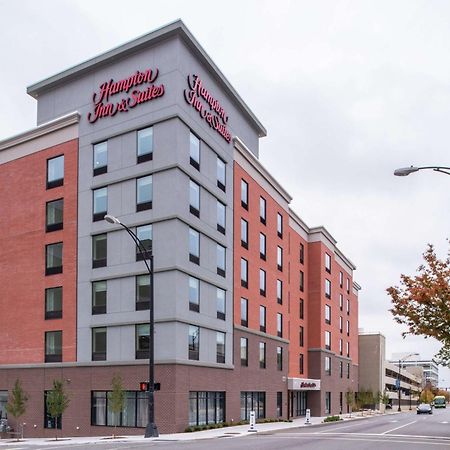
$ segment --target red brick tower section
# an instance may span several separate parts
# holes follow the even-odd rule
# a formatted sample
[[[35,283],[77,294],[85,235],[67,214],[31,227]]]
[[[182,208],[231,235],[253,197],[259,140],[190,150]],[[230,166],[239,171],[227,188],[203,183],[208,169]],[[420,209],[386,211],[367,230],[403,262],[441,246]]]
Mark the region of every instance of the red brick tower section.
[[[52,355],[47,355],[47,362],[72,362],[76,360],[76,295],[77,195],[78,138],[44,148],[40,146],[62,139],[46,136],[0,149],[0,202],[2,209],[0,216],[0,275],[2,288],[0,322],[0,365],[46,363],[46,332],[62,332],[62,354],[57,355],[60,339],[58,334],[47,337]],[[62,272],[46,275],[46,245],[63,243]],[[47,189],[47,160],[64,155],[64,179],[56,182],[59,186]],[[55,231],[47,231],[47,202],[63,199],[63,224],[49,227]],[[58,311],[59,291],[52,291],[57,295],[47,300],[48,306],[46,315],[46,289],[62,287],[62,311]]]

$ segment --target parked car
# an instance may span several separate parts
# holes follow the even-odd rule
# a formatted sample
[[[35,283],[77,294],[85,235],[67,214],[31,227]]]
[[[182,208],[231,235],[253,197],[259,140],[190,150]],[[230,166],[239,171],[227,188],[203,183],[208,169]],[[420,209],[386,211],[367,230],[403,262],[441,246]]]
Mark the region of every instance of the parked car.
[[[432,408],[430,404],[426,403],[422,403],[417,406],[417,414],[432,414]]]

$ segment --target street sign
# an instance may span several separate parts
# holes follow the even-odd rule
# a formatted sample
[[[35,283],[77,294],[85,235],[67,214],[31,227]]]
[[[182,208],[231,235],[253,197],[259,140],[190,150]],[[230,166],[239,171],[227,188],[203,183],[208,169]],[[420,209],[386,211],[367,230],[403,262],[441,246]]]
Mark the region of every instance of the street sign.
[[[396,379],[396,384],[395,384],[397,389],[401,388],[400,387],[400,380],[398,379]]]

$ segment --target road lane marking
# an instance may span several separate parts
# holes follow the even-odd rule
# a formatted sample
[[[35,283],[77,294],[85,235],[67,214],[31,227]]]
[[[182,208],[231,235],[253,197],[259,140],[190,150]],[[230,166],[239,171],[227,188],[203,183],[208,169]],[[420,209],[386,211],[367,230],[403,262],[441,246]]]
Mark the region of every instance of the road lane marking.
[[[417,422],[417,420],[410,422],[406,424],[400,426],[392,429],[390,430],[388,430],[382,433],[379,434],[383,435],[399,429],[402,428],[403,428]]]

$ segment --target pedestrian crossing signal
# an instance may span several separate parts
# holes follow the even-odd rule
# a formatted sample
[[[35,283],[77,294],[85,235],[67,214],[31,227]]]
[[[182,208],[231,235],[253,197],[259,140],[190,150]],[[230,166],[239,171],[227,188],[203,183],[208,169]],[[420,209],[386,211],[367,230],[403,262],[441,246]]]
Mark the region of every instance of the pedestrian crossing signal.
[[[140,391],[141,391],[145,392],[149,390],[149,382],[140,382],[139,387]]]

